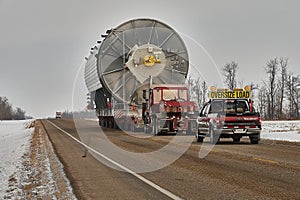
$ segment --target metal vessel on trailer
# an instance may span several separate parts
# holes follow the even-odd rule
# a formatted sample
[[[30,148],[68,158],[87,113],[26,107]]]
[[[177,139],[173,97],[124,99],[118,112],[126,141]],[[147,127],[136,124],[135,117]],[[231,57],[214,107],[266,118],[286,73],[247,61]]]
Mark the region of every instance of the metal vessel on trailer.
[[[97,45],[91,48],[90,55],[86,57],[85,74],[85,82],[94,103],[100,126],[115,128],[119,127],[125,130],[132,130],[143,129],[147,132],[155,134],[162,132],[192,132],[196,130],[196,119],[194,102],[189,100],[189,96],[188,87],[185,83],[189,67],[189,62],[187,48],[178,33],[169,26],[159,21],[152,19],[135,19],[126,22],[114,28],[107,30],[106,34],[100,35],[105,39],[97,42]]]

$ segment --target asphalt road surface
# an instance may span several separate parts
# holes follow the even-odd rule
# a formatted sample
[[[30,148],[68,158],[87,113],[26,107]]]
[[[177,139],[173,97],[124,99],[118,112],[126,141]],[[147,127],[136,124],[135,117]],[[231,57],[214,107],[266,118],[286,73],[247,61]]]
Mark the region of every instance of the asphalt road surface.
[[[95,121],[87,121],[83,120],[76,122],[76,129],[73,121],[60,119],[58,120],[42,120],[45,129],[53,145],[57,155],[63,164],[68,178],[78,199],[170,199],[174,198],[191,199],[300,199],[300,143],[281,142],[269,140],[263,140],[257,145],[251,145],[248,138],[242,139],[239,144],[235,144],[228,139],[215,145],[205,158],[200,159],[198,155],[200,148],[205,146],[206,142],[201,145],[194,140],[188,149],[181,157],[171,164],[157,171],[135,174],[134,172],[117,170],[107,166],[109,162],[100,155],[108,156],[110,152],[100,152],[96,149],[104,138],[98,133],[102,130]],[[119,130],[102,128],[107,138],[115,145],[129,152],[142,153],[155,151],[162,148],[170,142],[174,136],[168,135],[145,138],[134,137]],[[82,141],[84,136],[90,139],[83,142],[96,151],[89,150],[71,138],[68,134]],[[113,168],[121,168],[119,165]]]

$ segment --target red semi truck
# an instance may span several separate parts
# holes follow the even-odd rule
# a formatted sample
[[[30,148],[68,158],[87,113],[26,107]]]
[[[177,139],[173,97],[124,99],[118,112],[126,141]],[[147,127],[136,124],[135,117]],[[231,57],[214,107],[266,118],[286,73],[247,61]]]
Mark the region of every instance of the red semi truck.
[[[196,130],[196,121],[197,115],[195,115],[196,108],[194,102],[189,100],[188,89],[188,85],[164,84],[159,85],[155,85],[151,86],[149,90],[142,90],[143,93],[141,101],[137,101],[137,97],[141,95],[138,94],[134,95],[131,102],[131,110],[120,118],[115,118],[122,127],[126,130],[130,129],[133,131],[140,128],[144,129],[146,133],[151,133],[154,135],[161,133],[175,133],[179,132],[186,133],[194,133]]]

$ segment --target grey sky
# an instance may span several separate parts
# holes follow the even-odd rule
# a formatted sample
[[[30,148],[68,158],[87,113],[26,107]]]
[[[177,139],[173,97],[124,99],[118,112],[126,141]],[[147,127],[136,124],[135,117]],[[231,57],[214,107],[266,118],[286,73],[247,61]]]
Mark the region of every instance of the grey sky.
[[[239,63],[239,79],[246,83],[251,82],[260,83],[264,76],[264,65],[270,59],[276,57],[289,57],[289,69],[295,74],[300,75],[300,38],[300,11],[300,1],[270,1],[215,1],[166,1],[157,0],[147,1],[143,0],[125,1],[90,1],[68,0],[62,1],[54,0],[48,1],[28,0],[24,1],[6,0],[0,0],[0,96],[7,96],[14,106],[19,106],[26,110],[28,115],[39,117],[53,116],[56,110],[72,110],[72,96],[73,84],[77,71],[87,55],[91,46],[95,45],[100,36],[106,29],[115,27],[129,19],[143,17],[148,17],[157,19],[168,24],[176,30],[192,38],[203,46],[210,54],[220,69],[225,64],[234,60]],[[85,99],[76,100],[76,109],[83,108]],[[75,87],[85,94],[85,86],[78,82]],[[207,75],[206,79],[213,80],[213,76]],[[197,56],[197,51],[191,53]],[[83,75],[78,75],[81,81]]]

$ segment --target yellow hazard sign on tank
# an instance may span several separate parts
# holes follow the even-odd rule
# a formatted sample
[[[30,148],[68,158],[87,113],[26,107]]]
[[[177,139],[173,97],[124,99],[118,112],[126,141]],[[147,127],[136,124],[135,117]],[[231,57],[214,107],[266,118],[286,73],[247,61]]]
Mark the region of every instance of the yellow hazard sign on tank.
[[[249,86],[245,86],[244,89],[240,88],[234,88],[233,90],[225,89],[218,89],[214,86],[213,85],[210,89],[209,96],[210,99],[247,99],[251,98],[252,94]]]

